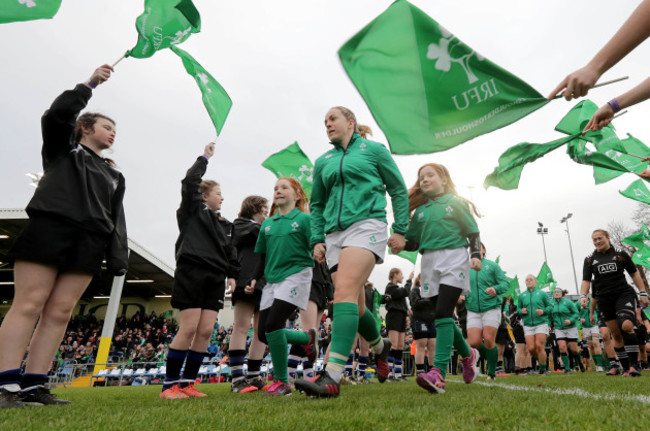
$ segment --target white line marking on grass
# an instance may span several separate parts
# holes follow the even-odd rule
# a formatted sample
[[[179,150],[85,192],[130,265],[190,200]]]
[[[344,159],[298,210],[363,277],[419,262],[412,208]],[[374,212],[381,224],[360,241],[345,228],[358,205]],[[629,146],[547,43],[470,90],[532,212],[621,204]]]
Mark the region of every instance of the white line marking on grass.
[[[518,386],[509,384],[480,382],[475,381],[471,384],[492,387],[497,387],[510,390],[519,391],[524,391],[546,393],[558,395],[567,395],[578,396],[584,398],[588,398],[596,400],[615,401],[635,401],[650,405],[650,396],[630,394],[597,394],[588,392],[581,389],[562,389],[558,388],[554,389],[525,386]],[[463,382],[448,379],[447,382],[459,383]]]

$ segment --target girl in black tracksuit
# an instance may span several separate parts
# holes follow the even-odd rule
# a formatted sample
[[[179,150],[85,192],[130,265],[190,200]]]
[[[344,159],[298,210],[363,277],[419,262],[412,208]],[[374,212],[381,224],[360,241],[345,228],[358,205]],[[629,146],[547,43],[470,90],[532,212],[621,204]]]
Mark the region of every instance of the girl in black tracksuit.
[[[389,355],[389,362],[394,363],[393,368],[392,379],[398,381],[407,380],[402,375],[402,359],[406,326],[408,307],[406,299],[409,295],[411,289],[413,273],[403,287],[399,287],[397,283],[401,283],[403,279],[403,275],[401,270],[397,268],[392,268],[389,274],[389,282],[385,290],[385,294],[391,298],[387,302],[386,327],[388,331],[388,336],[392,344],[392,349]]]
[[[257,280],[253,288],[246,289],[255,275],[254,271],[260,264],[261,256],[254,251],[262,223],[268,216],[268,202],[266,198],[259,196],[248,196],[243,200],[238,218],[233,221],[232,245],[236,248],[241,267],[241,271],[236,281],[236,285],[231,298],[234,309],[233,333],[230,341],[228,354],[232,380],[231,387],[231,392],[242,393],[256,392],[265,386],[263,382],[259,377],[261,366],[266,346],[258,337],[259,309],[263,289],[266,284],[264,276]],[[247,374],[243,373],[246,360],[246,342],[252,318],[254,322],[253,327],[254,331],[249,350]]]
[[[41,121],[43,138],[42,157],[44,175],[26,209],[30,221],[14,243],[10,253],[15,262],[14,270],[15,290],[14,300],[0,330],[0,407],[17,407],[27,403],[40,405],[69,403],[53,396],[45,386],[48,380],[46,375],[63,336],[72,310],[95,274],[100,272],[104,258],[108,269],[114,275],[125,274],[128,261],[128,250],[123,202],[125,187],[124,178],[112,161],[101,157],[101,151],[112,147],[115,136],[115,123],[104,115],[93,113],[78,114],[86,107],[95,87],[108,79],[113,67],[105,65],[95,70],[89,81],[61,94],[44,114]],[[29,344],[25,373],[21,375],[21,362]]]
[[[177,213],[177,220],[180,232],[176,245],[176,256],[177,262],[171,304],[180,310],[180,326],[176,336],[170,345],[167,359],[166,376],[160,398],[171,399],[206,396],[193,386],[206,352],[219,310],[223,308],[226,277],[232,287],[239,274],[240,268],[235,249],[230,242],[232,224],[218,214],[223,200],[219,184],[210,180],[201,180],[207,169],[208,160],[214,153],[214,142],[205,147],[204,155],[199,156],[182,181],[182,201]],[[179,373],[185,361],[182,379]]]

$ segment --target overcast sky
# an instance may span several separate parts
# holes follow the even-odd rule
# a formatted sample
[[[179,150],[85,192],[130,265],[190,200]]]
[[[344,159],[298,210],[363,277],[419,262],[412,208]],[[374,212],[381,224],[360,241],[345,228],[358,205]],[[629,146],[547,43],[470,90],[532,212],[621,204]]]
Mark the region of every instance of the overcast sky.
[[[313,161],[329,148],[322,120],[329,107],[341,104],[354,110],[360,123],[372,126],[375,141],[387,142],[338,60],[337,49],[392,3],[378,0],[328,0],[232,1],[194,0],[202,18],[202,31],[181,45],[225,87],[234,102],[206,176],[220,182],[224,196],[223,215],[234,220],[242,199],[251,193],[272,197],[274,176],[259,165],[269,155],[296,141]],[[536,233],[538,220],[549,228],[546,244],[549,264],[561,286],[575,291],[567,236],[559,220],[571,211],[570,228],[579,283],[584,257],[593,250],[589,233],[613,220],[628,222],[636,203],[617,193],[637,178],[629,173],[604,185],[594,186],[592,168],[572,162],[562,148],[526,167],[518,190],[482,189],[483,178],[493,170],[501,153],[518,142],[546,142],[562,136],[552,129],[575,103],[557,100],[504,129],[477,138],[444,153],[395,157],[409,188],[414,183],[418,167],[427,162],[445,163],[464,197],[472,198],[484,215],[478,222],[490,259],[500,255],[502,268],[511,276],[518,275],[522,285],[527,273],[537,274],[544,259],[541,237]],[[173,248],[178,232],[174,214],[180,202],[180,180],[207,143],[215,138],[214,128],[202,104],[199,90],[174,53],[164,50],[147,59],[124,59],[111,79],[96,90],[88,108],[115,118],[118,132],[112,155],[127,179],[126,211],[129,236],[173,266]],[[87,79],[99,64],[112,63],[136,43],[135,19],[143,10],[142,0],[65,0],[54,19],[0,25],[3,58],[0,64],[0,208],[24,208],[34,192],[25,173],[41,171],[40,116],[58,94]],[[570,72],[584,65],[618,29],[638,3],[597,0],[553,1],[411,1],[473,49],[526,81],[545,96]],[[590,92],[589,97],[600,105],[648,77],[648,46],[645,42],[604,76],[605,80],[627,75],[629,80]],[[621,138],[629,133],[649,144],[648,123],[650,102],[636,106],[614,123]],[[408,272],[413,268],[408,261],[390,256],[370,278],[383,291],[390,267],[397,266]]]

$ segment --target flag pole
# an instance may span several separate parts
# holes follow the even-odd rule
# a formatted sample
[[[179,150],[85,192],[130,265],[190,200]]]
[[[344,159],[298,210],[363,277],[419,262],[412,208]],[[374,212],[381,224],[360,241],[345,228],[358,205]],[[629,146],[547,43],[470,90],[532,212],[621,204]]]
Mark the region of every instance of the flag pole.
[[[113,68],[120,62],[125,58],[126,58],[126,54],[123,55],[114,63],[112,65]]]
[[[596,88],[615,83],[628,79],[629,79],[629,76],[625,76],[619,78],[604,82],[596,84],[591,88]],[[564,96],[561,94],[559,94],[554,97],[554,101],[556,99],[562,98]]]

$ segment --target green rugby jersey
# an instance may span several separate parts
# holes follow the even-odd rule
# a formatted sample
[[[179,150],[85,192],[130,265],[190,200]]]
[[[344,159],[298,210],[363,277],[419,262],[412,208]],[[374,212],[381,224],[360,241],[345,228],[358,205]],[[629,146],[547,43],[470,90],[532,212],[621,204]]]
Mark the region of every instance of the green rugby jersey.
[[[479,233],[478,227],[467,202],[463,199],[451,194],[445,194],[436,199],[431,199],[425,204],[417,208],[411,220],[406,233],[406,239],[419,244],[418,248],[421,253],[427,250],[452,249],[470,246],[466,237],[470,234]]]
[[[311,235],[311,219],[310,215],[302,212],[296,208],[289,213],[283,216],[278,213],[262,222],[261,228],[255,248],[255,252],[266,255],[264,274],[268,283],[277,283],[309,267],[313,267],[314,263],[309,242]]]

